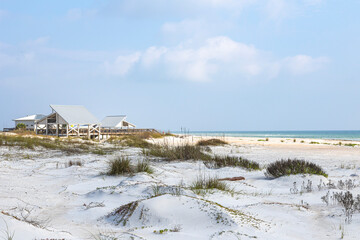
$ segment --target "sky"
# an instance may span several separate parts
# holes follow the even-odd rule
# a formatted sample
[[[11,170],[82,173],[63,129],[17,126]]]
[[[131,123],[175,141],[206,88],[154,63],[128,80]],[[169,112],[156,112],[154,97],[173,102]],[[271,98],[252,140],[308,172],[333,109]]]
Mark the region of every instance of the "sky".
[[[141,128],[152,128],[175,131],[185,128],[191,131],[235,131],[300,130],[360,130],[360,14],[360,1],[356,0],[132,0],[98,0],[56,1],[38,0],[34,1],[0,0],[0,127],[13,127],[12,119],[38,113],[48,115],[51,111],[49,104],[68,105],[85,105],[99,120],[108,115],[126,114],[129,121]]]

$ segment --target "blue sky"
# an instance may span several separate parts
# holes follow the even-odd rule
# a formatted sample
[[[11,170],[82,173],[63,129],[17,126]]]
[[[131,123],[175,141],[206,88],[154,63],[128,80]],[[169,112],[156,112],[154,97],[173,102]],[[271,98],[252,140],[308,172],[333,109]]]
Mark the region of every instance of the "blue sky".
[[[182,127],[194,130],[360,130],[360,16],[358,12],[360,1],[310,0],[137,0],[99,1],[32,1],[0,0],[0,127],[13,126],[11,119],[37,113],[49,114],[49,104],[83,104],[100,119],[107,115],[124,114],[139,127],[151,127],[164,130],[178,130]]]

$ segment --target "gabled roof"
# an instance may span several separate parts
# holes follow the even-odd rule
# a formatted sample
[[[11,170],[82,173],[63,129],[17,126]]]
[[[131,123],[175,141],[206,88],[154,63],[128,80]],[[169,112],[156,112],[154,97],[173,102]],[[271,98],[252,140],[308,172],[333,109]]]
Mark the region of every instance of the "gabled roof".
[[[101,126],[106,128],[110,128],[121,127],[121,122],[125,120],[126,119],[126,115],[119,115],[115,116],[108,116],[103,119],[101,123]]]
[[[97,118],[88,111],[84,106],[78,105],[50,105],[51,108],[57,113],[69,124],[99,124],[100,122]]]
[[[46,116],[42,114],[36,114],[34,115],[29,115],[25,117],[15,119],[12,121],[33,121],[38,120]]]

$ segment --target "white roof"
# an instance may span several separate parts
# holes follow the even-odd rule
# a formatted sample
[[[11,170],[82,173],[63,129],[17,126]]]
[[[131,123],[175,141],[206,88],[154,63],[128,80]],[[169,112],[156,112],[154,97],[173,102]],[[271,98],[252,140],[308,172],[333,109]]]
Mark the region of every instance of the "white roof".
[[[78,105],[50,105],[51,108],[57,113],[69,124],[99,124],[100,122],[97,118],[88,111],[84,106]]]
[[[46,116],[42,114],[36,114],[34,115],[29,115],[25,117],[15,119],[12,121],[33,121],[41,119]]]
[[[112,128],[119,127],[118,125],[122,126],[121,125],[121,122],[125,120],[126,119],[126,115],[118,115],[116,116],[108,116],[103,119],[101,123],[101,126],[107,128]]]

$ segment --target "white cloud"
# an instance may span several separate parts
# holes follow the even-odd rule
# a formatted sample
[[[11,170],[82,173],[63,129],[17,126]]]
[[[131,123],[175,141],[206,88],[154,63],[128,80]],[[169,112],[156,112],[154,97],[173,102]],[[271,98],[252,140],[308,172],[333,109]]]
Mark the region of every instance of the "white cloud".
[[[142,64],[147,68],[149,68],[158,62],[160,59],[168,50],[166,47],[158,47],[160,48],[155,47],[151,47],[147,49],[142,56]]]
[[[307,74],[318,70],[322,68],[325,64],[329,62],[329,58],[323,57],[314,58],[310,56],[304,55],[298,55],[293,57],[289,57],[284,60],[284,64],[286,68],[287,69],[293,74],[298,75],[303,74]]]
[[[195,81],[208,81],[227,78],[250,79],[269,79],[277,77],[282,72],[293,75],[307,74],[318,70],[326,64],[327,59],[323,57],[315,58],[305,55],[299,55],[282,59],[277,59],[273,57],[268,53],[255,48],[254,46],[235,41],[225,36],[218,36],[206,40],[202,45],[197,47],[189,43],[184,43],[172,48],[152,46],[142,53],[138,52],[125,56],[119,56],[113,64],[105,63],[106,68],[108,73],[123,76],[129,72],[131,68],[140,62],[139,71],[147,71],[155,67],[162,71],[155,74],[161,74],[165,73],[167,77]]]
[[[118,56],[115,61],[111,63],[107,62],[104,63],[104,65],[106,73],[113,75],[118,75],[122,76],[128,73],[130,70],[134,65],[136,63],[140,60],[141,54],[140,52],[136,52],[136,53],[130,55],[124,56]]]

